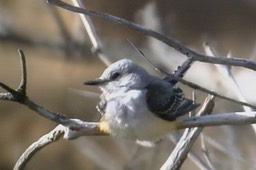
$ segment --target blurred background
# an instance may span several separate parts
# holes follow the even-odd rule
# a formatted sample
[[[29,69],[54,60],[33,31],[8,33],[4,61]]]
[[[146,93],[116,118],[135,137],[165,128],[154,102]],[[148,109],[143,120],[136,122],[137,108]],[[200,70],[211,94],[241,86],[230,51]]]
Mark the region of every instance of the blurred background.
[[[44,1],[24,0],[0,0],[0,80],[14,88],[18,86],[20,78],[20,67],[17,49],[23,49],[26,55],[28,74],[28,96],[35,102],[55,112],[62,113],[69,117],[90,121],[98,121],[100,117],[95,108],[97,98],[87,97],[75,93],[73,89],[90,91],[98,93],[98,89],[82,86],[83,82],[99,76],[106,66],[98,57],[91,52],[92,45],[77,14],[54,7]],[[143,0],[133,1],[126,1],[114,0],[110,1],[96,0],[88,0],[83,3],[89,9],[112,14],[146,26],[173,38],[185,46],[204,54],[203,43],[208,42],[218,56],[226,56],[230,51],[233,56],[255,60],[256,56],[255,44],[256,40],[256,1],[252,0],[172,0],[150,1]],[[139,169],[159,169],[175,146],[168,137],[151,149],[137,145],[132,141],[123,140],[110,137],[83,137],[72,141],[61,140],[48,146],[34,156],[25,169],[30,170],[35,169],[39,170],[48,169],[61,170],[104,169],[108,170]],[[91,18],[103,45],[104,52],[112,62],[122,58],[130,58],[137,62],[153,74],[163,76],[155,71],[130,45],[127,40],[128,39],[137,45],[155,64],[171,71],[184,61],[186,58],[169,47],[155,40],[116,24],[97,18]],[[30,144],[55,127],[56,124],[41,117],[24,106],[12,102],[0,101],[0,170],[7,170],[12,169],[17,159]],[[256,169],[255,131],[249,126],[222,126],[205,128],[204,132],[205,140],[213,166],[217,169]],[[190,81],[233,98],[237,97],[227,80],[221,74],[214,65],[195,63],[185,78]],[[241,68],[234,68],[233,72],[241,90],[248,102],[256,104],[254,95],[256,84],[256,76],[254,71]],[[243,110],[241,106],[217,98],[214,113],[220,113]],[[193,148],[193,153],[205,162],[199,138]],[[186,160],[181,169],[200,169],[190,157]],[[206,95],[196,90],[198,102],[202,102]],[[191,97],[191,89],[181,85],[187,95]],[[181,133],[176,133],[177,137]]]

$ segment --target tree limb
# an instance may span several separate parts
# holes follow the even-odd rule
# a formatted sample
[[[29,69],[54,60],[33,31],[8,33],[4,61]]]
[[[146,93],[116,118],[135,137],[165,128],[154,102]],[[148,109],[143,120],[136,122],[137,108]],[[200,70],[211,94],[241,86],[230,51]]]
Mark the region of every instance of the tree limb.
[[[154,38],[168,45],[188,57],[191,57],[194,61],[198,61],[202,62],[220,64],[238,66],[244,67],[249,69],[256,70],[256,62],[244,59],[238,58],[215,57],[208,56],[201,54],[198,53],[184,46],[172,39],[167,37],[166,36],[155,31],[144,27],[138,24],[133,23],[121,18],[111,15],[95,11],[79,8],[68,4],[62,1],[58,0],[47,0],[48,3],[52,4],[67,10],[78,13],[84,14],[90,16],[98,17],[124,26],[128,28],[142,33],[146,35]]]

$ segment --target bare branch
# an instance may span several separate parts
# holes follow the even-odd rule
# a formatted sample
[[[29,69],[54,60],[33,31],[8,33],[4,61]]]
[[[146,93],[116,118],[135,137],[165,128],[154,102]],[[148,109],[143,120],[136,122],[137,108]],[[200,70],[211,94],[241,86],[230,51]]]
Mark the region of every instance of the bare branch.
[[[211,91],[203,87],[193,83],[185,80],[181,77],[179,76],[183,76],[185,73],[190,67],[193,61],[190,58],[185,61],[177,70],[174,74],[172,74],[167,71],[163,69],[158,67],[153,63],[141,52],[148,63],[152,65],[157,70],[161,72],[162,73],[166,74],[167,77],[164,79],[167,81],[174,84],[179,81],[179,82],[192,88],[196,90],[200,90],[201,91],[218,97],[235,103],[246,106],[256,109],[256,106],[246,103],[242,101],[238,101],[234,99],[218,94],[217,92]]]
[[[225,83],[228,82],[229,88],[231,87],[240,101],[244,102],[248,103],[247,102],[240,88],[239,87],[238,83],[236,81],[232,72],[232,68],[230,65],[229,67],[225,66],[217,65],[215,63],[215,65],[217,69],[225,78]],[[203,44],[206,54],[213,57],[217,56],[216,51],[215,53],[213,49],[206,43]],[[252,109],[246,106],[243,106],[244,110],[244,111],[248,112],[253,110]],[[229,53],[228,58],[232,57],[231,56]]]
[[[198,154],[195,153],[191,147],[190,153],[189,151],[188,156],[188,158],[192,161],[193,161],[194,164],[197,165],[200,170],[208,170],[211,168],[202,160],[203,159],[199,157]],[[169,138],[176,146],[178,142],[178,138],[174,135],[170,135]]]
[[[98,127],[98,123],[90,122],[84,122],[78,119],[70,119],[82,128],[76,129],[72,129],[68,127],[61,125],[56,126],[53,130],[48,133],[40,138],[35,142],[29,146],[19,158],[16,163],[14,169],[15,170],[20,170],[24,169],[29,160],[38,152],[43,148],[52,143],[58,140],[62,135],[64,139],[71,140],[77,138],[81,136],[101,135],[109,135],[99,131],[97,127]]]
[[[126,20],[118,17],[103,13],[80,8],[73,6],[59,0],[50,0],[46,1],[48,2],[59,7],[75,12],[91,16],[99,17],[110,21],[116,23],[123,25],[127,27],[136,31],[138,31],[146,35],[150,36],[159,40],[174,48],[180,52],[191,58],[192,61],[198,61],[211,63],[222,64],[238,66],[240,66],[254,70],[256,70],[256,63],[252,61],[243,59],[234,58],[230,59],[231,58],[217,57],[212,57],[199,54],[185,47],[171,39],[157,32]],[[177,77],[172,76],[173,79],[189,86],[196,89],[200,89],[202,91],[216,96],[230,101],[256,109],[256,107],[250,104],[244,102],[240,102],[235,100],[216,93],[208,90],[195,84],[189,82]]]
[[[79,15],[87,33],[90,39],[93,46],[93,47],[92,51],[97,54],[101,61],[107,66],[109,66],[111,63],[108,56],[105,55],[102,51],[102,45],[98,36],[95,29],[93,24],[89,17],[86,16],[82,14],[79,14]],[[83,9],[83,5],[80,0],[72,0],[73,4],[78,7],[82,7]]]
[[[254,161],[251,161],[247,159],[240,155],[241,154],[237,152],[233,150],[232,150],[228,147],[224,146],[222,143],[218,142],[214,139],[212,137],[208,136],[205,135],[205,139],[209,145],[210,145],[220,151],[231,157],[237,161],[247,166],[249,170],[250,169],[256,169],[256,166]]]
[[[181,79],[183,78],[185,74],[189,69],[191,66],[193,62],[194,61],[190,58],[188,58],[181,66],[177,66],[179,67],[171,74],[166,71],[165,70],[165,74],[168,76],[164,79],[173,84],[175,84],[179,81],[178,80],[173,78],[173,77],[177,77]]]
[[[196,90],[200,90],[201,91],[215,96],[229,101],[242,105],[252,107],[250,108],[256,109],[256,106],[255,106],[251,104],[236,100],[225,96],[217,93],[218,92],[211,91],[203,87],[193,83],[185,80],[179,77],[174,76],[170,74],[169,76],[185,85],[186,85]]]
[[[171,74],[167,72],[169,71],[166,71],[163,69],[155,66],[153,62],[149,61],[151,60],[147,58],[143,52],[139,49],[129,40],[128,41],[134,49],[138,52],[139,52],[139,53],[150,65],[154,66],[155,70],[156,70],[168,76],[164,79],[174,85],[178,82],[177,80],[172,77],[176,77],[183,78],[185,74],[189,69],[191,66],[193,62],[194,61],[190,58],[188,58],[181,66],[177,66],[179,67]]]
[[[26,165],[33,156],[33,155],[46,146],[58,140],[63,135],[65,131],[64,126],[60,125],[56,127],[52,130],[52,131],[38,139],[38,140],[29,146],[25,151],[19,158],[16,163],[13,169],[14,170],[20,170],[24,169]]]
[[[204,135],[202,132],[200,136],[201,138],[201,145],[202,151],[206,161],[207,161],[207,163],[210,168],[210,169],[215,170],[215,169],[211,161],[208,148],[206,145]]]
[[[243,102],[247,102],[244,95],[241,90],[232,72],[232,68],[231,66],[227,67],[215,64],[215,65],[217,69],[225,78],[225,83],[228,83],[228,88],[232,90],[233,90],[238,99]],[[204,43],[204,47],[206,54],[207,54],[214,57],[215,55],[216,57],[216,51],[215,53],[213,49],[206,43]],[[254,111],[249,107],[244,105],[243,107],[244,111],[249,112]],[[256,126],[255,124],[251,124],[252,128],[253,129],[255,133],[256,131]],[[227,57],[230,58],[231,56],[230,52]]]
[[[1,82],[0,83],[0,87],[1,87],[7,91],[6,93],[0,93],[0,100],[5,100],[17,102],[26,106],[32,110],[38,113],[42,116],[55,122],[62,125],[72,127],[78,128],[81,126],[72,120],[70,119],[69,119],[64,116],[57,113],[52,112],[37,104],[30,100],[26,94],[26,86],[27,80],[26,63],[25,56],[22,50],[19,50],[20,56],[21,66],[22,70],[21,81],[19,86],[17,90],[12,89],[12,88],[5,84]]]
[[[229,113],[223,113],[211,115],[196,117],[184,117],[177,120],[178,121],[180,122],[179,127],[181,129],[187,128],[190,127],[200,127],[211,126],[230,125],[234,125],[251,124],[256,123],[256,115],[255,117],[256,112],[231,112]]]
[[[180,44],[174,40],[165,36],[164,35],[152,30],[131,22],[127,20],[111,15],[95,11],[80,8],[73,6],[70,5],[62,1],[58,0],[47,0],[47,2],[67,10],[78,13],[85,14],[85,15],[98,17],[127,27],[128,28],[142,33],[148,36],[150,36],[172,47],[181,53],[187,56],[187,57],[191,57],[194,61],[206,62],[208,63],[223,64],[228,65],[239,66],[254,70],[256,70],[256,62],[244,59],[238,58],[231,58],[233,59],[222,57],[212,57],[201,54],[189,49],[186,47]]]
[[[178,143],[172,152],[167,160],[163,165],[160,170],[175,170],[180,168],[187,157],[187,155],[191,149],[198,136],[199,136],[203,129],[202,127],[200,128],[185,129],[184,133],[183,134]],[[203,106],[199,112],[198,114],[200,115],[209,114],[212,112],[214,105],[214,98],[213,96],[209,96],[205,101]]]
[[[27,74],[26,65],[26,61],[24,52],[20,49],[18,50],[20,57],[21,70],[22,72],[20,84],[17,90],[25,94],[26,96],[27,81]]]

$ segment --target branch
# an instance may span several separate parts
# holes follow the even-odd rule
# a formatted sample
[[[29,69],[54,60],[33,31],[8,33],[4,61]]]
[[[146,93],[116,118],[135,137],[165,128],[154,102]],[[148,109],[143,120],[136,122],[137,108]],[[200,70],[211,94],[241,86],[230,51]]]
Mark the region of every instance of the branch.
[[[217,93],[218,92],[211,91],[201,86],[185,80],[179,77],[174,76],[170,74],[169,73],[170,78],[174,79],[180,82],[185,85],[189,86],[191,88],[202,91],[203,92],[210,94],[223,99],[236,103],[242,105],[250,107],[254,109],[256,109],[256,106],[255,106],[251,104],[236,100],[225,96]]]
[[[64,133],[65,129],[64,129],[65,127],[61,125],[55,127],[52,131],[38,139],[38,140],[29,146],[25,151],[19,158],[15,164],[13,170],[20,170],[24,169],[26,165],[33,156],[33,155],[46,146],[58,140]]]
[[[232,72],[232,68],[230,65],[229,67],[227,66],[215,65],[217,69],[225,78],[225,83],[228,82],[228,88],[234,91],[235,94],[239,100],[243,102],[247,102],[244,95],[241,90]],[[207,54],[214,57],[215,55],[216,57],[216,53],[213,48],[212,50],[210,47],[206,42],[204,45],[204,47],[206,54]],[[249,112],[253,111],[250,107],[246,106],[243,106],[244,111]],[[255,124],[251,124],[252,128],[253,129],[255,133],[256,131],[256,126]],[[231,56],[231,54],[230,54],[226,57],[230,58]]]
[[[215,169],[210,158],[210,154],[207,146],[205,142],[205,138],[203,133],[201,133],[200,138],[201,136],[200,140],[201,138],[201,149],[205,158],[205,161],[206,159],[208,166],[211,168],[209,169],[215,170]]]
[[[183,79],[182,78],[188,69],[189,69],[193,62],[191,58],[189,58],[180,66],[178,68],[174,73],[170,73],[167,71],[163,69],[158,67],[153,63],[140,51],[139,51],[141,55],[145,58],[147,62],[153,66],[158,71],[166,75],[165,80],[173,84],[175,84],[178,82],[179,82],[190,87],[191,88],[213,95],[226,100],[242,105],[250,107],[256,109],[256,106],[253,105],[242,101],[238,101],[236,100],[225,96],[217,93],[218,92],[211,91],[203,87]],[[132,44],[135,49],[138,50],[133,44]]]
[[[180,168],[187,157],[188,153],[190,152],[191,148],[203,129],[201,126],[200,128],[198,128],[186,129],[183,134],[178,143],[172,152],[167,160],[163,165],[160,170],[173,170],[180,169]],[[198,114],[199,115],[209,114],[212,112],[214,105],[214,97],[212,96],[208,96],[210,97],[207,97],[203,105]]]
[[[30,100],[26,94],[27,78],[27,73],[25,55],[23,51],[19,50],[21,65],[21,72],[22,72],[20,84],[18,88],[16,90],[1,82],[0,83],[0,87],[1,87],[7,91],[8,92],[2,93],[0,93],[0,100],[5,100],[10,101],[17,102],[28,107],[30,109],[34,111],[40,115],[57,123],[70,128],[78,130],[80,127],[82,128],[86,127],[86,124],[82,124],[82,126],[80,122],[79,123],[73,119],[69,119],[62,115],[50,111]],[[85,122],[90,124],[91,126],[91,122]],[[96,124],[95,127],[93,128],[96,128]]]
[[[247,102],[234,76],[232,72],[232,68],[231,66],[227,66],[215,65],[216,69],[225,77],[225,84],[227,81],[229,85],[228,88],[232,87],[231,88],[235,93],[235,94],[240,101],[244,102],[248,103]],[[210,49],[212,48],[206,43],[204,43],[204,49],[206,53],[207,54],[213,57],[217,56],[216,53],[215,51],[214,53],[214,49]],[[243,106],[244,111],[248,112],[251,111],[252,111],[252,109],[246,106]],[[230,58],[231,56],[229,55],[226,57]]]
[[[227,125],[236,125],[251,124],[256,123],[256,115],[255,117],[256,112],[231,112],[229,113],[223,113],[211,115],[196,117],[183,117],[177,120],[179,123],[178,128],[182,129],[186,128],[195,127],[216,126]]]
[[[189,58],[180,66],[178,66],[176,70],[171,74],[166,71],[163,69],[155,66],[153,62],[151,62],[149,58],[147,58],[143,52],[134,45],[131,41],[127,39],[128,41],[135,50],[151,65],[154,66],[155,70],[159,71],[159,72],[164,74],[168,76],[163,79],[169,82],[174,85],[179,81],[175,79],[172,77],[176,77],[183,78],[185,74],[189,69],[193,63],[193,60],[190,58]]]
[[[123,25],[131,29],[152,37],[157,39],[170,46],[174,48],[178,51],[187,56],[191,62],[192,64],[192,61],[198,61],[210,63],[221,64],[240,66],[254,70],[256,70],[256,62],[251,61],[249,60],[234,58],[230,59],[230,58],[206,56],[195,52],[185,47],[171,39],[157,32],[147,28],[141,26],[137,24],[133,23],[121,18],[107,14],[99,12],[76,7],[68,4],[59,0],[48,0],[47,2],[70,11],[83,14],[85,15],[99,17],[110,21],[119,24]],[[191,87],[216,96],[230,101],[256,109],[256,106],[243,102],[238,101],[224,96],[208,90],[200,86],[184,80],[179,77],[172,76],[173,79]]]
[[[102,51],[102,45],[98,36],[95,29],[93,24],[89,17],[86,16],[82,14],[79,15],[87,33],[91,41],[93,47],[92,50],[95,54],[97,54],[101,61],[107,66],[109,66],[111,63],[108,56],[105,55]],[[72,0],[73,4],[78,7],[82,7],[83,9],[83,5],[80,0]]]
[[[142,33],[146,35],[154,38],[172,47],[181,53],[188,57],[190,57],[195,61],[205,62],[208,63],[223,64],[228,65],[239,66],[254,70],[256,70],[256,62],[244,59],[236,58],[231,58],[233,59],[222,57],[212,57],[201,54],[189,49],[172,39],[167,37],[162,34],[134,23],[130,22],[127,20],[111,15],[95,11],[80,8],[73,6],[70,5],[62,1],[58,0],[47,0],[47,2],[67,10],[74,12],[79,13],[90,16],[98,17],[124,26],[128,28]]]
[[[21,70],[22,72],[20,84],[17,90],[13,89],[7,85],[1,82],[0,83],[0,87],[1,87],[7,91],[7,93],[0,93],[0,98],[1,100],[5,100],[17,102],[26,106],[40,114],[40,115],[56,122],[56,123],[63,124],[67,123],[67,119],[63,116],[60,115],[56,113],[51,112],[38,105],[29,99],[27,95],[26,94],[27,74],[26,65],[25,55],[23,51],[21,50],[19,50],[21,65]]]
[[[254,161],[251,161],[247,159],[241,155],[237,152],[233,150],[228,147],[227,147],[221,143],[216,141],[217,140],[212,137],[206,136],[205,135],[205,139],[209,145],[210,145],[218,150],[231,157],[237,161],[247,166],[249,170],[250,169],[256,169],[256,166]]]
[[[70,119],[82,128],[76,129],[72,129],[72,128],[61,125],[56,126],[54,129],[47,134],[38,139],[38,140],[30,145],[19,158],[16,163],[14,169],[15,170],[20,170],[24,169],[26,165],[33,156],[43,148],[59,139],[63,136],[64,139],[71,140],[77,138],[81,136],[100,135],[109,135],[103,133],[98,130],[98,123],[96,122],[84,122],[78,119]]]

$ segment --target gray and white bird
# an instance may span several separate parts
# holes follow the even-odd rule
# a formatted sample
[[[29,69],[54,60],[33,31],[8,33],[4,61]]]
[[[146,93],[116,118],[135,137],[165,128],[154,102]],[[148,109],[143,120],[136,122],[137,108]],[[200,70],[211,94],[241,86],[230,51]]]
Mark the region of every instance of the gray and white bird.
[[[155,141],[165,136],[171,132],[177,129],[176,118],[181,116],[197,108],[199,105],[184,97],[184,94],[181,89],[167,81],[151,75],[144,69],[128,59],[123,59],[114,63],[107,68],[98,79],[85,82],[84,85],[92,85],[99,86],[102,92],[101,100],[98,106],[98,109],[102,115],[99,126],[99,129],[104,132],[112,135],[139,141]]]

